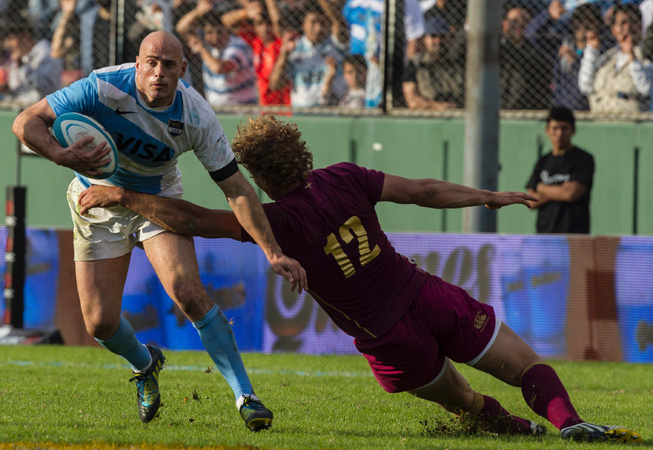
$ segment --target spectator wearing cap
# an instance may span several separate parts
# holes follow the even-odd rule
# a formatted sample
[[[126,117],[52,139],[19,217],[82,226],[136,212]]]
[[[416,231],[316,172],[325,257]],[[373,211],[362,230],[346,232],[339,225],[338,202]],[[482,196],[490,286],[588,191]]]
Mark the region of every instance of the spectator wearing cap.
[[[618,4],[614,6],[611,18],[611,31],[618,44],[600,55],[601,36],[591,30],[586,33],[587,45],[581,61],[578,81],[581,92],[588,96],[591,112],[632,112],[648,110],[650,94],[653,77],[653,64],[644,58],[639,45],[641,38],[641,12],[635,4]]]
[[[402,89],[408,108],[439,111],[462,107],[464,100],[464,76],[445,56],[451,37],[451,29],[447,21],[440,16],[432,16],[425,20],[424,50],[409,60],[403,78]]]
[[[25,23],[4,25],[3,36],[3,43],[5,48],[9,50],[10,60],[6,84],[0,87],[6,98],[23,103],[34,103],[61,87],[61,74],[63,65],[62,61],[51,57],[50,42],[46,39],[37,40],[33,27]]]

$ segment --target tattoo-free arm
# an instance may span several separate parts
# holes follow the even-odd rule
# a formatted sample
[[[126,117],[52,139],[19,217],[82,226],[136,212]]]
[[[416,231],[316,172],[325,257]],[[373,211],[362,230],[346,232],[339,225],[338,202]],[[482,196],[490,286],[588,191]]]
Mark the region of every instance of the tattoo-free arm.
[[[102,172],[97,170],[109,162],[108,155],[111,150],[109,146],[103,143],[89,151],[84,147],[93,141],[93,137],[88,136],[81,139],[66,148],[62,147],[50,133],[48,129],[54,123],[56,116],[46,99],[42,99],[19,114],[13,122],[12,130],[19,140],[32,150],[59,165],[90,175],[98,175]]]
[[[300,293],[307,288],[306,275],[305,271],[297,261],[284,255],[274,236],[262,206],[251,186],[239,171],[225,180],[218,182],[219,186],[223,191],[239,222],[263,251],[275,272],[293,284],[292,290],[298,285]]]
[[[380,200],[403,204],[413,204],[424,207],[441,209],[446,208],[459,208],[471,206],[485,205],[491,209],[496,209],[513,204],[522,204],[530,208],[530,202],[538,199],[530,195],[522,192],[497,192],[482,190],[440,180],[432,179],[412,179],[386,174]]]
[[[537,190],[535,195],[541,195],[550,201],[571,202],[577,202],[588,190],[588,186],[578,181],[567,181],[557,185],[547,185],[540,182],[537,186]]]
[[[233,211],[207,209],[185,200],[164,197],[141,193],[117,187],[94,185],[81,193],[78,201],[81,215],[86,214],[91,208],[98,207],[104,208],[119,205],[123,206],[144,217],[156,224],[168,230],[179,234],[209,238],[228,238],[240,241],[241,237],[241,227]]]

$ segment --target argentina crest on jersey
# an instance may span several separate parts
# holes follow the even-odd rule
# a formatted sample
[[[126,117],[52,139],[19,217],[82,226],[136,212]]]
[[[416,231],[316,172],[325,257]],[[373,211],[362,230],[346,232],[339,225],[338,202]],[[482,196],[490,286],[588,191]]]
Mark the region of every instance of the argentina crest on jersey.
[[[176,137],[182,134],[184,130],[184,123],[181,121],[177,120],[169,119],[168,124],[168,131],[171,136]]]

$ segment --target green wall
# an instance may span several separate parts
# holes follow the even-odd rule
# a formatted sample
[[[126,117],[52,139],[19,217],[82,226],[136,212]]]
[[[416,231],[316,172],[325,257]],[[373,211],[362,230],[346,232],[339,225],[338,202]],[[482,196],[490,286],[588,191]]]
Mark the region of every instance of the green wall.
[[[381,117],[294,116],[314,156],[315,168],[346,160],[398,175],[415,178],[430,177],[461,183],[463,174],[464,124],[463,119],[449,119]],[[653,234],[653,123],[613,123],[579,122],[574,140],[577,145],[591,152],[596,160],[595,184],[592,193],[592,234]],[[72,178],[72,172],[37,157],[22,157],[21,182],[28,187],[28,225],[70,228],[70,221],[65,195],[67,185]],[[532,120],[502,120],[500,127],[500,159],[499,190],[523,190],[539,152],[549,150],[543,122]],[[426,210],[422,208],[383,203],[377,209],[387,231],[460,232],[462,228],[462,214],[460,210]],[[195,158],[190,154],[182,157],[179,164],[184,180],[185,198],[208,207],[228,208],[224,197]],[[0,139],[4,144],[0,164],[0,176],[5,186],[16,184],[16,139],[10,131],[15,111],[0,111]],[[498,211],[498,231],[504,233],[533,234],[536,213],[514,206]],[[219,115],[227,136],[231,139],[244,116]],[[4,209],[1,217],[4,223]]]

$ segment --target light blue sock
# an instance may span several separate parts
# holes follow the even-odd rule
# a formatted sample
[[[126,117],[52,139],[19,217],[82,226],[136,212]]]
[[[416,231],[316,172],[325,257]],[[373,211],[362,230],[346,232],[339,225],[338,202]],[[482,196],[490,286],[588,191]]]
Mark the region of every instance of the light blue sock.
[[[193,326],[197,329],[200,337],[208,353],[232,389],[237,400],[242,395],[248,395],[253,393],[252,387],[240,355],[233,331],[226,317],[218,306],[214,305],[211,309],[203,318],[196,322],[193,322]]]
[[[139,342],[131,325],[124,317],[121,317],[120,325],[116,333],[106,340],[101,340],[96,338],[96,341],[105,348],[127,360],[132,366],[133,370],[142,370],[151,362],[151,356],[149,351],[145,345]]]

